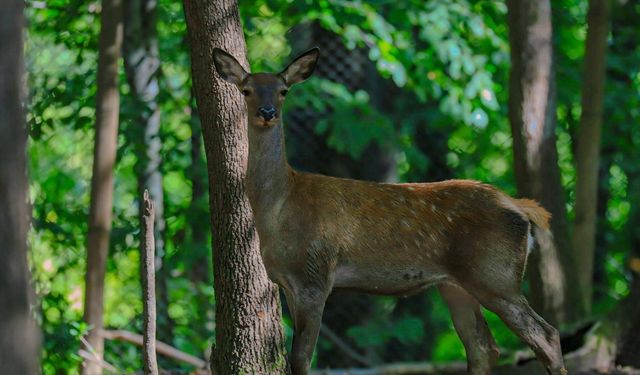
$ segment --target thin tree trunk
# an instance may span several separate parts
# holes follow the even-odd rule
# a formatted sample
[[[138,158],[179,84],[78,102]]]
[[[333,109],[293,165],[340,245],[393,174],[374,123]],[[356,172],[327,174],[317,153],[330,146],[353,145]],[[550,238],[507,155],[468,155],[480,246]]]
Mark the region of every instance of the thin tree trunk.
[[[86,339],[90,347],[84,350],[94,350],[98,358],[102,360],[104,340],[99,332],[103,326],[103,303],[104,281],[111,226],[113,191],[113,170],[116,156],[119,113],[118,68],[122,39],[122,0],[102,0],[101,27],[99,42],[97,91],[96,98],[96,128],[89,217],[89,228],[87,250],[87,262],[84,320],[91,327]],[[88,375],[101,374],[102,370],[97,361],[84,361],[82,373]]]
[[[128,0],[124,6],[124,29],[123,56],[127,78],[138,114],[137,125],[133,126],[131,133],[137,160],[136,171],[138,179],[138,195],[141,209],[143,200],[143,191],[148,190],[155,205],[155,268],[157,273],[158,307],[158,331],[159,339],[166,342],[172,342],[173,324],[168,314],[168,291],[167,280],[168,272],[165,262],[165,253],[164,236],[165,230],[163,182],[161,168],[160,110],[158,101],[159,87],[158,77],[160,68],[160,62],[158,46],[156,14],[157,0]],[[142,209],[139,216],[142,223]]]
[[[29,283],[30,275],[27,264],[27,233],[29,226],[30,209],[27,200],[28,185],[26,170],[26,142],[25,117],[22,109],[24,76],[24,67],[23,56],[24,0],[9,0],[1,3],[0,8],[0,87],[0,279],[0,374],[34,374],[38,372],[38,357],[39,337],[36,325],[30,314],[29,307],[31,292]]]
[[[599,166],[604,93],[607,36],[609,28],[609,0],[589,0],[588,23],[582,93],[582,112],[579,127],[576,134],[577,141],[575,158],[576,162],[576,192],[575,219],[573,233],[573,250],[584,305],[589,312],[591,306],[593,283],[593,275],[596,233],[598,176]]]
[[[142,219],[141,258],[142,262],[141,273],[143,296],[143,315],[144,319],[143,334],[143,357],[144,371],[145,375],[151,374],[158,375],[158,368],[156,356],[156,309],[155,286],[155,243],[154,236],[155,206],[154,202],[150,199],[148,191],[146,189],[143,194]]]
[[[216,345],[212,353],[212,372],[220,374],[281,374],[286,372],[280,309],[276,287],[268,279],[261,259],[257,234],[254,227],[249,203],[244,192],[248,154],[246,111],[240,94],[237,89],[219,79],[214,71],[212,53],[214,47],[223,48],[244,62],[246,68],[245,45],[236,0],[223,0],[212,2],[200,0],[184,0],[185,11],[190,38],[193,80],[200,117],[203,122],[203,131],[208,167],[213,246],[214,282],[216,297]]]
[[[557,160],[555,128],[555,81],[553,65],[551,11],[549,0],[508,0],[507,4],[512,65],[510,75],[509,116],[512,129],[516,183],[520,195],[536,199],[552,214],[552,237],[540,231],[536,233],[540,248],[532,254],[529,263],[531,286],[531,303],[549,321],[555,325],[583,315],[584,310],[573,264],[564,197]]]

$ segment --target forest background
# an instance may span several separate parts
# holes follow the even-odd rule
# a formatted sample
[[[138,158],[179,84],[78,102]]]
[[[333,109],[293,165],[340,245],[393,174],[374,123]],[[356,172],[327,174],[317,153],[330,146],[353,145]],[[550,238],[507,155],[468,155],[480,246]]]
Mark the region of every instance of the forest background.
[[[534,268],[524,287],[535,308],[569,335],[607,317],[621,302],[640,291],[640,230],[640,146],[640,1],[608,2],[600,22],[605,26],[606,50],[586,56],[588,10],[592,2],[573,0],[551,3],[549,18],[553,26],[553,70],[549,78],[552,120],[543,127],[557,157],[541,169],[558,172],[531,174],[540,191],[527,192],[518,174],[517,129],[509,117],[511,53],[518,31],[503,1],[341,1],[239,0],[239,7],[252,71],[280,71],[292,55],[318,43],[323,61],[338,52],[344,55],[342,76],[330,76],[330,68],[292,91],[287,102],[288,154],[293,167],[332,175],[382,181],[434,181],[449,178],[470,178],[490,183],[515,196],[532,194],[554,213],[554,232],[562,277],[560,289],[544,288],[551,279],[537,276]],[[196,357],[207,358],[216,330],[206,165],[200,124],[191,87],[190,42],[181,1],[160,0],[146,17],[132,7],[124,12],[123,60],[118,60],[119,119],[113,200],[113,217],[104,288],[104,326],[109,329],[142,332],[138,211],[142,186],[149,189],[158,206],[157,245],[158,339]],[[82,0],[26,1],[25,57],[28,93],[27,99],[29,195],[33,208],[29,258],[36,298],[36,318],[42,332],[42,372],[47,375],[79,371],[81,340],[90,327],[83,321],[87,267],[88,221],[94,145],[101,2]],[[347,367],[409,361],[447,362],[464,360],[464,350],[453,329],[445,305],[434,290],[424,295],[406,299],[337,295],[330,299],[314,363],[318,367]],[[103,359],[120,371],[133,372],[142,368],[139,348],[126,342],[106,340]],[[506,360],[511,360],[525,347],[492,313],[485,313]],[[580,201],[580,165],[597,165],[594,198]],[[599,71],[585,71],[588,57],[605,61],[602,91],[589,79]],[[593,205],[596,230],[584,232],[579,205]],[[602,119],[600,136],[585,139],[585,123],[592,117]],[[161,357],[161,367],[189,370],[189,365]],[[602,111],[584,98],[593,93],[602,97]],[[285,335],[290,340],[292,325],[285,308]],[[589,158],[588,146],[599,151],[599,162]],[[156,58],[136,60],[141,49]],[[361,74],[357,85],[343,77]]]

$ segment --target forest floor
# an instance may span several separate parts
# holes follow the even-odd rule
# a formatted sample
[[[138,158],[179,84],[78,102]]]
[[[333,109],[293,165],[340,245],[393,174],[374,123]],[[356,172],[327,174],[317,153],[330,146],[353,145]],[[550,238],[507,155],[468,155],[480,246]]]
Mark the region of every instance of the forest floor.
[[[426,371],[419,371],[417,367],[410,366],[403,369],[399,368],[393,369],[347,369],[339,370],[335,369],[329,370],[312,370],[310,375],[440,375],[444,374],[449,375],[466,375],[466,370],[453,371],[445,365],[445,371],[438,371],[438,369],[432,368]],[[492,371],[492,375],[545,375],[546,373],[541,366],[499,366]],[[571,373],[569,375],[640,375],[640,369],[628,368],[616,368],[608,370],[594,370]],[[198,370],[190,372],[164,370],[160,370],[160,375],[212,375],[208,370]]]
[[[619,369],[615,369],[604,371],[593,370],[584,372],[577,373],[576,375],[604,375],[602,374],[611,375],[640,375],[640,369],[625,368],[621,368]]]
[[[423,364],[400,364],[387,367],[383,366],[378,368],[364,369],[350,369],[312,370],[311,375],[467,375],[466,366],[457,363],[455,364],[445,364],[432,366]],[[512,365],[507,365],[499,366],[493,369],[492,375],[546,375],[547,373],[540,364],[536,362],[532,362],[522,366]],[[640,375],[640,369],[628,368],[615,368],[607,370],[602,369],[576,372],[570,372],[569,375]]]

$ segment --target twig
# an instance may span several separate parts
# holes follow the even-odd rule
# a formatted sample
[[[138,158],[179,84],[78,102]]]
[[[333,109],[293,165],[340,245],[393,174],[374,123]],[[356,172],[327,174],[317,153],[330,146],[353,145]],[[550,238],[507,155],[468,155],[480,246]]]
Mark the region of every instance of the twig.
[[[372,367],[373,365],[366,357],[362,355],[357,352],[347,343],[343,340],[327,326],[323,323],[320,328],[320,333],[339,348],[347,355],[356,361],[363,365],[367,367]]]
[[[80,337],[80,340],[86,349],[80,349],[78,353],[81,357],[89,361],[96,362],[99,366],[104,368],[112,372],[118,372],[117,368],[104,360],[97,352],[93,347],[86,339],[85,337]]]
[[[158,375],[158,369],[156,355],[156,310],[155,287],[155,267],[154,263],[155,259],[154,218],[154,205],[149,196],[148,190],[145,189],[143,196],[142,233],[143,237],[141,243],[142,270],[143,310],[144,323],[143,328],[143,355],[144,371],[145,375]]]
[[[174,347],[160,341],[156,341],[156,349],[158,354],[192,365],[200,369],[207,367],[207,362],[199,358],[183,352]],[[143,337],[139,334],[124,330],[102,330],[101,334],[105,339],[114,340],[120,340],[134,344],[138,346],[143,346]]]
[[[110,372],[114,373],[118,373],[119,372],[117,368],[104,360],[99,358],[95,354],[83,349],[78,350],[78,355],[84,359],[88,361],[96,362],[99,366],[105,369]]]

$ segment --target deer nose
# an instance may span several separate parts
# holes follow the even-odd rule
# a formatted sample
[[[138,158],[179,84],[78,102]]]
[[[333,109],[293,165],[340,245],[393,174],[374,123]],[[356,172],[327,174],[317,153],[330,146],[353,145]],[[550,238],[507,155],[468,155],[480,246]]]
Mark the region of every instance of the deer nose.
[[[266,107],[259,107],[258,112],[259,116],[263,117],[266,121],[268,121],[275,117],[276,113],[276,109],[272,106],[267,106],[269,107],[264,106]]]

